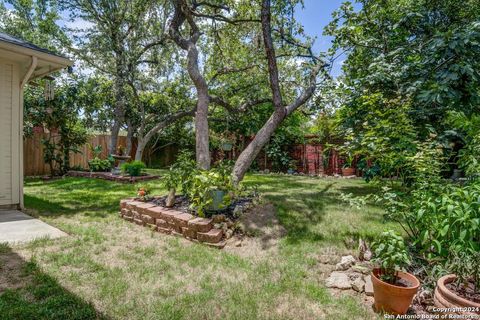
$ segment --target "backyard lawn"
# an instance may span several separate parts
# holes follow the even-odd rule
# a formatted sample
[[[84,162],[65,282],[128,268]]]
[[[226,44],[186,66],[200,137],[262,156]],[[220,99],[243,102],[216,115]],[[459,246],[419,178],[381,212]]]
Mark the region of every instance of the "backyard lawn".
[[[362,304],[360,297],[332,294],[323,285],[326,271],[321,262],[326,255],[335,257],[356,250],[359,237],[370,239],[388,227],[398,229],[397,225],[383,221],[380,209],[370,205],[357,209],[339,200],[342,193],[365,194],[376,192],[375,188],[360,180],[277,175],[249,175],[244,183],[248,186],[257,185],[263,197],[262,209],[277,214],[265,215],[266,221],[253,220],[256,237],[243,242],[242,247],[228,246],[222,250],[214,249],[179,238],[154,232],[123,220],[118,217],[118,203],[120,199],[134,195],[138,185],[123,185],[108,181],[79,178],[66,178],[52,181],[28,180],[25,186],[25,203],[30,213],[68,233],[70,237],[54,240],[43,239],[21,246],[0,246],[0,268],[9,271],[0,276],[0,316],[9,319],[89,319],[93,318],[120,319],[368,319],[377,317]],[[144,184],[155,194],[164,193],[158,186],[158,180]],[[277,231],[263,234],[261,229]]]

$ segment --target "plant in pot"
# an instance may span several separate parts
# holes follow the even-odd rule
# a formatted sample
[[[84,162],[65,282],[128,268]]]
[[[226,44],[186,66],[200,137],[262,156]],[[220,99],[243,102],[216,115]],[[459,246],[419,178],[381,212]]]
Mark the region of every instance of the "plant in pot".
[[[342,175],[345,176],[351,176],[355,175],[355,169],[353,166],[354,157],[352,154],[348,154],[345,160],[345,162],[343,166],[342,167]]]
[[[197,211],[199,216],[205,216],[206,212],[218,211],[230,205],[235,194],[236,189],[230,176],[231,168],[230,164],[226,162],[222,162],[210,170],[197,171],[192,177],[188,195],[191,202],[191,208]]]
[[[460,251],[454,251],[453,257],[447,265],[447,268],[452,274],[445,275],[438,280],[434,295],[434,303],[437,308],[458,308],[455,310],[452,309],[442,313],[453,313],[467,315],[476,315],[480,314],[480,252],[474,252],[470,250],[464,250]]]
[[[373,261],[379,266],[373,270],[371,276],[374,293],[374,305],[376,310],[391,314],[405,314],[411,304],[412,300],[420,285],[419,280],[413,275],[404,271],[406,266],[411,263],[403,238],[391,230],[381,233],[379,240],[371,245],[374,249],[375,258]]]

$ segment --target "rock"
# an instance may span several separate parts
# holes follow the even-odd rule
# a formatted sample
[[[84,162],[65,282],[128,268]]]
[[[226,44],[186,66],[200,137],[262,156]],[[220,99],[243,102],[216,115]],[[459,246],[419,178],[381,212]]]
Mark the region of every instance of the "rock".
[[[220,223],[215,223],[213,226],[213,228],[218,229],[222,229],[222,224]]]
[[[368,268],[364,266],[360,265],[353,265],[351,268],[352,271],[354,272],[361,273],[366,275],[370,274],[371,270]]]
[[[229,239],[233,236],[233,231],[232,229],[228,229],[226,232],[226,238]]]
[[[326,280],[325,285],[326,283],[326,287],[330,288],[347,289],[351,289],[351,285],[350,280],[347,274],[340,272],[333,271],[331,274]]]
[[[242,245],[242,241],[240,240],[235,242],[235,247],[241,247]]]
[[[238,205],[236,205],[233,211],[233,216],[236,217],[240,217],[242,215],[243,211],[244,211],[242,206]]]
[[[214,215],[212,218],[213,222],[216,223],[221,223],[225,221],[226,220],[226,216],[222,214],[217,214],[219,215]]]
[[[176,191],[175,188],[172,188],[169,192],[166,202],[166,207],[168,207],[170,208],[174,206],[175,202],[175,195]]]
[[[364,277],[365,285],[364,290],[367,296],[373,296],[373,285],[371,280],[371,276],[369,275]]]
[[[364,258],[365,261],[370,261],[373,255],[371,251],[369,250],[367,250],[364,254],[363,258]]]
[[[414,301],[415,301],[419,304],[423,305],[427,305],[430,304],[433,298],[433,296],[432,291],[428,290],[429,289],[420,288],[416,295],[415,296]]]
[[[351,282],[351,285],[352,289],[356,291],[361,293],[363,292],[365,287],[365,283],[363,279],[360,277]]]
[[[337,260],[337,256],[333,255],[329,255],[325,254],[319,256],[319,262],[323,264],[328,264],[335,265]]]
[[[340,264],[339,262],[336,266],[336,270],[339,271],[344,271],[348,269],[355,264],[355,258],[351,255],[347,256],[343,256],[341,259]]]
[[[229,229],[226,223],[222,223],[221,225],[223,226],[221,228],[225,234]]]

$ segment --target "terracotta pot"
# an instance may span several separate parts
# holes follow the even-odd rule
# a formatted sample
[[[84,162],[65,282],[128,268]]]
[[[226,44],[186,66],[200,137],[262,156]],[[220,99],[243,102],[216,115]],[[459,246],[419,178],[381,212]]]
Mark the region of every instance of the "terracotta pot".
[[[402,272],[398,272],[398,276],[412,284],[412,287],[403,287],[390,284],[379,279],[380,269],[373,269],[371,276],[374,294],[374,306],[377,311],[382,311],[389,314],[393,314],[397,315],[406,313],[410,305],[415,294],[416,294],[420,284],[419,280],[414,276],[408,273]]]
[[[460,308],[465,309],[464,311],[459,309],[455,311],[439,310],[435,311],[445,314],[454,314],[469,315],[480,314],[480,304],[471,301],[463,298],[459,296],[455,293],[449,290],[446,285],[456,280],[456,275],[451,274],[442,277],[437,281],[437,285],[435,289],[434,297],[434,301],[435,307],[440,308]],[[472,310],[470,313],[468,309]]]
[[[355,175],[356,171],[355,168],[348,167],[346,168],[342,168],[342,175],[345,176],[351,176]]]

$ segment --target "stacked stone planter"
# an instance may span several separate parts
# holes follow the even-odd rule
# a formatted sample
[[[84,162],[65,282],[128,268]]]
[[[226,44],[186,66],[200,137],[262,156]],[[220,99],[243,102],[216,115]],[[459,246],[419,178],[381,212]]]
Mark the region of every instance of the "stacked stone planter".
[[[211,246],[219,248],[223,248],[225,244],[223,240],[223,230],[214,228],[212,219],[203,218],[197,217],[191,214],[182,212],[172,209],[156,205],[152,203],[136,201],[133,199],[120,200],[120,213],[121,217],[128,221],[144,226],[148,227],[153,230],[167,234],[182,236],[192,241],[204,243]]]

